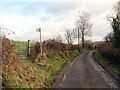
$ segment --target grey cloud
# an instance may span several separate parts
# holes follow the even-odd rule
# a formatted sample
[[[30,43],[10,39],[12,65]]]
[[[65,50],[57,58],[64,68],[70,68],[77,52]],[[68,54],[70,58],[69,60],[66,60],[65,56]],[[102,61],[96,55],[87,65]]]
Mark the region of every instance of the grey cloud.
[[[57,22],[58,23],[63,21],[67,18],[65,17],[71,16],[72,13],[73,15],[73,11],[77,11],[77,8],[78,10],[80,6],[83,6],[83,2],[79,3],[75,2],[50,2],[47,4],[46,15],[40,18],[40,20],[45,21],[49,21],[53,16],[54,18]]]
[[[47,8],[47,12],[55,15],[56,14],[60,15],[65,14],[71,11],[71,10],[75,10],[76,9],[81,5],[82,5],[82,1],[81,3],[73,2],[52,2],[54,3],[49,3],[48,7]]]
[[[86,5],[86,9],[91,15],[96,16],[100,16],[100,15],[108,12],[112,12],[112,8],[114,4],[113,2],[103,1],[105,2],[91,2],[89,1]]]
[[[50,19],[52,17],[50,16],[44,16],[40,18],[40,20],[45,22],[46,21]]]

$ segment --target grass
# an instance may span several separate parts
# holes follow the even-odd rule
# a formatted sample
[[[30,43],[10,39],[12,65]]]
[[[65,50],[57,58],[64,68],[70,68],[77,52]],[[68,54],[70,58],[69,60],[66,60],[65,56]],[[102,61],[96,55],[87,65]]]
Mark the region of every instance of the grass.
[[[100,52],[96,51],[95,54],[96,57],[105,65],[111,70],[119,75],[120,75],[120,66],[118,65],[113,64],[111,61],[103,57]]]
[[[4,74],[3,77],[6,78],[7,81],[4,80],[4,83],[8,85],[5,87],[20,88],[48,88],[52,87],[52,86],[54,83],[55,78],[59,75],[61,71],[67,64],[67,63],[72,61],[76,56],[79,52],[76,50],[66,53],[62,53],[61,51],[60,55],[58,52],[51,52],[51,56],[41,61],[35,60],[34,64],[31,59],[27,57],[20,57],[21,63],[18,63],[17,68],[18,66],[18,70],[14,70],[14,67],[11,72],[11,73],[9,72],[8,74],[7,69],[5,72],[4,70]]]

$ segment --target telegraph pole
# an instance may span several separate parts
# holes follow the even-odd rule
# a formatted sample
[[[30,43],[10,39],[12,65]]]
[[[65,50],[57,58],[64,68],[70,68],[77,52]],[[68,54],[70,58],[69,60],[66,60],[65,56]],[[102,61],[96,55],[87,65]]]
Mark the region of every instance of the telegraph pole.
[[[41,32],[41,28],[37,29],[37,32],[40,32],[40,49],[42,55],[42,39]]]

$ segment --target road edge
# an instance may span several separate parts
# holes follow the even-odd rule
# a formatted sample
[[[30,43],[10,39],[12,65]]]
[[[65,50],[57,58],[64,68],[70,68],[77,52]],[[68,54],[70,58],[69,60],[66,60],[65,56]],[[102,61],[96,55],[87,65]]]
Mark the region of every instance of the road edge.
[[[54,88],[60,88],[60,81],[61,83],[63,79],[60,78],[63,78],[66,72],[70,66],[74,61],[81,53],[80,53],[77,55],[76,56],[73,60],[68,62],[66,66],[62,69],[60,75],[58,75],[58,76],[55,80],[55,82],[53,86],[51,87]]]
[[[102,63],[100,61],[95,55],[95,50],[92,55],[92,56],[97,63],[105,70],[108,74],[118,82],[118,88],[120,88],[120,76],[116,74],[116,73],[112,71]]]

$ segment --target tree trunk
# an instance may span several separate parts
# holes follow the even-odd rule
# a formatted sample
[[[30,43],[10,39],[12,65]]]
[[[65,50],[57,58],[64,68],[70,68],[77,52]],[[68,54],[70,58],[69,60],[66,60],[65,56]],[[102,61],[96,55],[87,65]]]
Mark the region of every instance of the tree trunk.
[[[82,46],[84,49],[84,33],[82,36]]]

